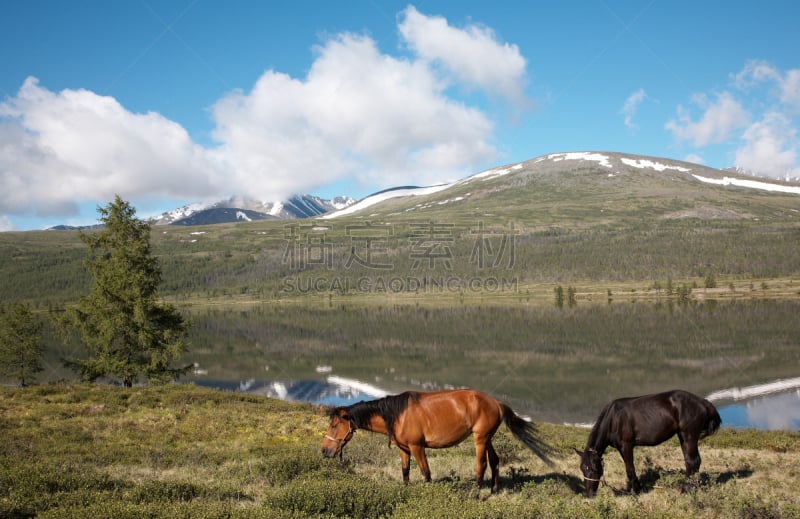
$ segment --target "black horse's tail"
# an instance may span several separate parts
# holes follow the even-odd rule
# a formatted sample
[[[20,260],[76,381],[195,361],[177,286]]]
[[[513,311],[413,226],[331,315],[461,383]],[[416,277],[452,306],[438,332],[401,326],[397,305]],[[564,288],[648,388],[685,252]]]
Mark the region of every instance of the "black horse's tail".
[[[704,399],[703,402],[705,406],[707,415],[707,420],[705,428],[701,432],[700,437],[702,438],[714,434],[720,427],[722,420],[715,406],[709,401]]]
[[[500,403],[503,413],[503,417],[507,426],[514,436],[524,444],[535,454],[551,467],[554,464],[549,457],[555,453],[554,449],[540,438],[538,436],[538,430],[535,424],[527,421],[519,416],[506,404]]]

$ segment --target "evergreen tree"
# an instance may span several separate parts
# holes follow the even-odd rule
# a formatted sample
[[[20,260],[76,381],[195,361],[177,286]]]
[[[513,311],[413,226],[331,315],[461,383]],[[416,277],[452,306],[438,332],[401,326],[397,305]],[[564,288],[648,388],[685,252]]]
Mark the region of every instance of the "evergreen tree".
[[[23,386],[32,381],[33,374],[42,371],[41,360],[44,350],[41,338],[42,323],[34,317],[29,304],[18,303],[0,314],[0,373],[16,380]]]
[[[136,218],[134,208],[118,196],[108,206],[98,208],[104,228],[95,232],[80,232],[80,238],[89,248],[85,263],[93,277],[93,283],[89,293],[81,298],[76,306],[68,309],[62,319],[63,328],[79,331],[88,354],[86,359],[66,359],[65,364],[80,374],[82,380],[93,381],[103,376],[119,377],[125,387],[130,387],[141,375],[153,382],[165,382],[186,372],[190,367],[176,368],[170,367],[187,349],[188,324],[173,305],[160,302],[156,297],[161,278],[160,266],[150,250],[150,224]]]

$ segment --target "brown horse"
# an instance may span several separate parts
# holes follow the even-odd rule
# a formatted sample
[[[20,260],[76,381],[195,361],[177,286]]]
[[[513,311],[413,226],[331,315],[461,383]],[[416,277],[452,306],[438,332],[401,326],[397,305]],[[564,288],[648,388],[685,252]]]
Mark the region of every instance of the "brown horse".
[[[715,432],[721,424],[721,419],[715,407],[709,401],[686,391],[675,390],[667,392],[639,397],[617,399],[609,403],[600,413],[591,431],[584,452],[577,451],[581,458],[581,469],[584,476],[586,497],[593,497],[603,476],[602,457],[607,447],[611,446],[618,450],[626,466],[628,491],[640,492],[641,487],[635,471],[633,456],[634,446],[652,446],[660,444],[677,434],[682,448],[687,476],[691,476],[700,469],[701,459],[698,449],[698,440]]]
[[[478,486],[482,482],[488,461],[492,476],[492,493],[499,489],[499,458],[492,445],[491,439],[504,420],[511,432],[533,452],[549,464],[548,454],[552,450],[537,437],[535,426],[517,415],[505,404],[479,391],[467,389],[458,389],[435,392],[408,392],[371,401],[363,401],[349,406],[333,408],[330,414],[330,423],[322,443],[322,454],[327,457],[341,456],[342,450],[357,430],[362,429],[387,435],[390,443],[396,444],[400,450],[404,483],[409,483],[410,457],[414,457],[425,480],[430,481],[431,475],[424,448],[445,448],[457,445],[472,434],[474,438],[477,459],[476,474]]]

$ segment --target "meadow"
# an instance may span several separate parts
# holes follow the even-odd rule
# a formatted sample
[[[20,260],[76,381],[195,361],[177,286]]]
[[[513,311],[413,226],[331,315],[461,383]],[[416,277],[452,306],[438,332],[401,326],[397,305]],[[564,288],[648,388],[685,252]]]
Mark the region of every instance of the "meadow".
[[[800,510],[796,489],[800,481],[800,434],[782,431],[722,430],[700,443],[703,464],[700,476],[687,482],[677,441],[636,451],[636,465],[645,490],[637,496],[624,493],[624,466],[613,451],[606,454],[606,482],[595,499],[584,499],[575,450],[583,448],[588,429],[540,423],[540,432],[557,452],[552,468],[539,461],[502,427],[494,439],[501,461],[501,491],[491,496],[487,485],[478,490],[473,480],[474,454],[470,439],[453,449],[428,451],[434,482],[424,484],[413,462],[410,485],[402,485],[398,450],[387,446],[386,437],[361,431],[345,449],[343,461],[321,457],[320,442],[327,425],[326,409],[237,393],[180,385],[126,389],[100,385],[53,384],[24,388],[0,387],[0,517],[72,518],[76,517],[155,518],[200,517],[282,518],[331,517],[376,518],[448,517],[467,518],[590,517],[741,517],[754,518],[797,517]]]

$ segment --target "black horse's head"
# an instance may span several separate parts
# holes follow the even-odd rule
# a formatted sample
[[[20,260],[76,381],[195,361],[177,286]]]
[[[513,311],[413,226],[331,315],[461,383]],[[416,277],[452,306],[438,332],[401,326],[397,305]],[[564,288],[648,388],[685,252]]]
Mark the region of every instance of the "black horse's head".
[[[587,448],[582,453],[578,451],[581,460],[580,465],[581,470],[584,477],[585,493],[586,497],[592,497],[595,495],[603,475],[603,467],[602,454],[593,448]]]

